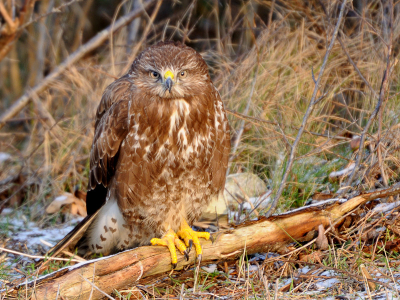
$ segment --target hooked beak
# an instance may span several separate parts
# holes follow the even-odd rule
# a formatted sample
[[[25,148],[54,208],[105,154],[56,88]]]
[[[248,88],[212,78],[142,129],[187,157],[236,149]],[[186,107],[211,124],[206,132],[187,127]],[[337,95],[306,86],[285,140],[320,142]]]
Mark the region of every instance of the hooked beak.
[[[169,70],[164,74],[164,79],[166,80],[165,83],[165,85],[171,94],[171,90],[173,85],[174,74]]]
[[[171,93],[171,91],[173,83],[172,79],[169,77],[168,77],[165,83],[166,86],[170,93]]]

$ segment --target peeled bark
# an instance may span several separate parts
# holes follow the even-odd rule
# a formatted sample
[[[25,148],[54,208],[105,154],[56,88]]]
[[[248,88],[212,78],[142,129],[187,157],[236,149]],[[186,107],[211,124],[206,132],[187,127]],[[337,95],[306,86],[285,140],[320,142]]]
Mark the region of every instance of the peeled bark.
[[[203,253],[203,264],[215,260],[233,259],[238,257],[246,250],[247,254],[276,250],[295,240],[302,240],[310,231],[317,230],[320,224],[326,227],[341,221],[342,216],[359,206],[371,200],[395,195],[400,193],[400,182],[391,187],[363,194],[346,201],[332,200],[321,205],[307,207],[288,213],[245,223],[235,229],[222,231],[213,234],[214,242],[208,241],[202,241]],[[171,270],[171,259],[167,247],[146,246],[130,250],[111,256],[81,263],[71,267],[64,268],[29,283],[20,285],[7,295],[9,295],[18,291],[25,293],[25,288],[35,299],[55,299],[57,295],[62,296],[66,299],[88,299],[92,292],[92,299],[98,299],[105,296],[93,286],[96,286],[105,293],[110,294],[116,289],[120,289],[135,285],[141,278],[166,272]],[[178,270],[195,263],[195,254],[192,249],[189,261],[186,261],[182,255],[178,255]]]

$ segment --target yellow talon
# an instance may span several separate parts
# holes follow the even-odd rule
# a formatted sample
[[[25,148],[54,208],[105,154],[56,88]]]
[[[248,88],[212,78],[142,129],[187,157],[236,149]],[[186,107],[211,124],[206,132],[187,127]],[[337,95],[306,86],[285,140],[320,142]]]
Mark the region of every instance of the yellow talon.
[[[207,240],[210,239],[210,233],[206,232],[199,232],[193,231],[191,227],[188,225],[186,221],[183,221],[180,229],[177,233],[178,236],[185,241],[186,246],[188,247],[192,246],[190,241],[192,241],[194,246],[195,246],[196,253],[199,258],[201,258],[202,253],[202,249],[200,243],[199,238],[203,238]]]
[[[172,265],[175,267],[177,263],[177,256],[176,249],[177,247],[179,251],[186,256],[186,247],[182,241],[179,238],[175,232],[171,229],[161,238],[162,239],[156,238],[151,239],[150,243],[154,246],[154,245],[167,246],[171,254]]]
[[[200,243],[199,238],[205,238],[206,240],[210,239],[210,233],[206,232],[197,232],[192,230],[185,220],[181,224],[180,230],[176,234],[172,229],[168,230],[166,234],[161,238],[154,238],[149,242],[153,245],[167,246],[171,254],[171,260],[174,269],[177,264],[177,256],[176,247],[189,261],[189,256],[188,254],[193,243],[195,248],[199,264],[201,260],[202,250]],[[188,250],[186,246],[190,248]],[[184,242],[181,240],[183,238]]]

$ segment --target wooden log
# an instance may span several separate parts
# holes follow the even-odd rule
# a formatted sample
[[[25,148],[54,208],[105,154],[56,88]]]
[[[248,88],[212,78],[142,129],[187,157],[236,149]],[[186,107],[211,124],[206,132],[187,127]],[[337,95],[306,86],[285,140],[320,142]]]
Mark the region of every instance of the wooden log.
[[[203,263],[215,260],[233,259],[239,257],[245,251],[249,254],[268,251],[273,251],[295,240],[301,240],[309,231],[316,230],[321,223],[325,228],[338,221],[347,213],[359,206],[371,200],[391,196],[400,193],[400,182],[390,187],[363,194],[346,201],[338,199],[329,200],[320,205],[307,207],[280,215],[248,222],[233,230],[222,231],[213,234],[214,242],[208,241],[202,241],[203,253]],[[135,285],[141,278],[166,272],[171,270],[171,260],[169,252],[166,247],[154,246],[145,246],[119,253],[115,255],[80,263],[71,267],[64,268],[36,280],[15,288],[13,293],[22,292],[34,293],[33,299],[55,299],[58,294],[66,299],[88,299],[92,292],[92,299],[99,299],[105,296],[98,289],[108,294],[112,293],[116,289],[120,289]],[[189,262],[182,255],[178,255],[178,270],[195,263],[195,253],[191,250]]]

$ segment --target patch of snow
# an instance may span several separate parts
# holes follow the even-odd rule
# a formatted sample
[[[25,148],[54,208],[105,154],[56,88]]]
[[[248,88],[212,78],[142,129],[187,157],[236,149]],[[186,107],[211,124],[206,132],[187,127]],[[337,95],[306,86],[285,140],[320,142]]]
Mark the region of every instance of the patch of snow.
[[[10,208],[4,208],[1,213],[1,215],[8,215],[12,213],[13,211],[14,213],[14,209]]]
[[[217,265],[215,264],[211,264],[207,266],[203,266],[202,269],[208,273],[214,273],[217,269]]]
[[[342,170],[334,172],[332,172],[329,174],[329,178],[332,179],[341,177],[349,174],[350,173],[351,173],[355,166],[355,163],[352,163],[346,168]]]
[[[243,205],[243,209],[250,210],[251,212],[252,208],[250,204],[252,204],[255,209],[260,208],[264,208],[268,206],[268,205],[271,201],[271,195],[272,191],[269,191],[258,197],[250,197],[249,200],[252,203],[246,202],[244,202]]]
[[[398,202],[388,203],[381,203],[374,207],[373,212],[384,213],[393,209],[400,205],[400,201],[396,201]]]
[[[10,159],[11,157],[12,156],[8,153],[4,152],[0,152],[0,163],[2,163]]]
[[[256,265],[250,265],[248,269],[249,272],[253,272],[258,270],[259,267]]]
[[[319,290],[327,289],[333,287],[334,284],[339,283],[339,279],[338,281],[336,278],[333,278],[329,279],[317,282],[318,283],[315,283],[316,288]]]
[[[60,228],[50,228],[42,229],[34,225],[31,221],[28,225],[29,226],[28,230],[18,232],[14,234],[13,239],[23,242],[25,242],[28,248],[34,245],[38,244],[42,244],[40,241],[41,239],[53,244],[56,244],[60,240],[74,228],[74,226],[68,226]]]
[[[266,257],[267,256],[263,253],[257,253],[253,254],[254,258],[253,256],[249,261],[249,262],[256,261],[260,261],[260,260],[264,261]]]
[[[64,226],[60,226],[48,228],[40,228],[36,223],[28,221],[24,215],[23,216],[10,218],[6,217],[0,221],[0,224],[6,224],[10,231],[10,235],[14,241],[17,241],[25,244],[29,249],[36,245],[43,245],[40,240],[44,240],[52,244],[56,244],[60,240],[76,226],[76,220],[68,222]],[[44,247],[49,248],[48,245]]]
[[[305,266],[297,271],[300,271],[298,272],[304,274],[308,273],[311,269],[309,266]]]
[[[326,270],[328,271],[323,271],[325,272],[321,273],[321,276],[332,276],[332,277],[337,275],[334,271],[330,270]]]
[[[288,279],[283,279],[280,283],[279,285],[285,286],[291,283],[293,279],[291,278],[286,278]]]

